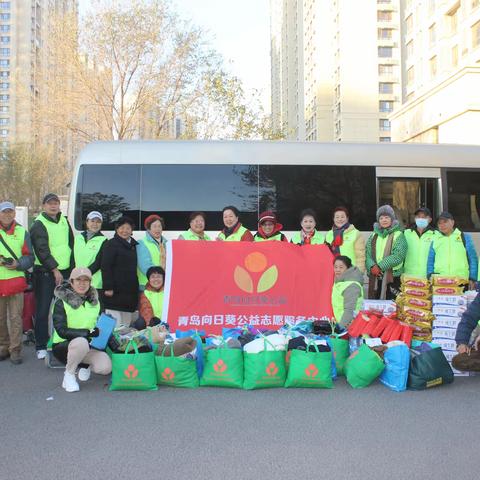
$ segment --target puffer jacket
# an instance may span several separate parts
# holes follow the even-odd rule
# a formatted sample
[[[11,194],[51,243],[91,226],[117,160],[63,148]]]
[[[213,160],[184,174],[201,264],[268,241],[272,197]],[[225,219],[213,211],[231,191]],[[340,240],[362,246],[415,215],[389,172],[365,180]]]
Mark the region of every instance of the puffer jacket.
[[[55,298],[56,298],[53,310],[53,325],[59,336],[69,341],[79,337],[87,338],[90,330],[84,329],[76,329],[68,327],[67,317],[63,302],[65,302],[74,309],[78,308],[86,302],[96,306],[99,302],[98,294],[95,288],[90,287],[85,296],[81,296],[75,292],[69,282],[65,282],[55,288]]]
[[[342,317],[339,322],[342,327],[347,328],[353,319],[357,301],[359,297],[363,296],[363,292],[359,286],[355,284],[351,284],[344,290],[342,294],[344,301],[344,309]],[[348,281],[359,282],[363,289],[364,278],[364,274],[358,267],[352,266],[343,273],[339,278],[335,280],[335,285]]]

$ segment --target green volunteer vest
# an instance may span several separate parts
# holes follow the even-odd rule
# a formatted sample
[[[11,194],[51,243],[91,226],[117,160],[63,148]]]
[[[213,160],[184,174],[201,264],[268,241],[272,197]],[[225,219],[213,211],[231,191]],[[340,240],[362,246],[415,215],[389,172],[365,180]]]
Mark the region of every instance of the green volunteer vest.
[[[144,293],[150,302],[153,310],[154,316],[162,320],[163,308],[164,291],[162,290],[158,292],[153,291],[149,290],[145,290]]]
[[[417,234],[415,230],[407,229],[404,232],[408,247],[407,253],[404,264],[404,274],[420,278],[427,278],[427,266],[429,253],[432,242],[436,236],[436,232],[432,230],[427,230],[420,238]]]
[[[311,245],[324,244],[325,240],[325,236],[317,231],[316,230],[311,240]],[[302,244],[302,241],[301,232],[296,232],[293,236],[291,240],[291,243],[298,244]]]
[[[102,245],[107,239],[103,236],[96,236],[92,238],[87,242],[82,234],[75,235],[74,244],[74,251],[75,267],[89,267],[94,261]],[[93,275],[91,285],[97,289],[101,289],[103,285],[101,271],[99,270]]]
[[[201,241],[200,240],[210,241],[211,239],[208,235],[204,233],[204,238],[201,238],[190,229],[181,234],[181,237],[185,240]]]
[[[462,238],[460,230],[456,229],[448,236],[441,234],[436,235],[433,241],[433,246],[435,253],[434,273],[447,276],[457,276],[464,279],[469,279],[469,267],[467,253]]]
[[[22,255],[22,249],[25,239],[25,229],[19,225],[16,224],[13,235],[7,235],[3,229],[0,230],[0,234],[3,239],[19,259]],[[24,277],[24,272],[15,270],[10,270],[3,266],[0,266],[0,280],[7,280],[15,278]],[[1,242],[0,244],[0,255],[1,255],[7,258],[12,258],[12,256]]]
[[[344,232],[343,239],[343,243],[340,247],[340,255],[349,257],[351,260],[353,265],[356,266],[356,258],[355,249],[354,245],[358,235],[360,234],[358,230],[354,227],[354,228],[348,231]],[[329,230],[326,234],[326,242],[330,244],[332,243],[334,239],[333,230]]]
[[[357,312],[362,309],[363,301],[363,286],[359,282],[353,281],[345,281],[334,283],[332,291],[332,306],[335,318],[337,322],[341,321],[344,311],[344,302],[343,293],[350,285],[355,284],[359,286],[361,293],[357,301],[355,308]]]
[[[222,240],[227,241],[241,241],[242,236],[244,235],[247,230],[243,225],[241,225],[238,230],[226,238],[224,233],[223,232],[223,231],[219,233],[218,237]]]
[[[47,220],[41,213],[35,220],[41,222],[46,228],[48,236],[48,243],[51,254],[58,264],[58,270],[65,270],[70,267],[71,249],[69,245],[69,228],[68,223],[65,217],[62,214],[58,223]],[[42,265],[36,254],[35,257],[35,265]]]
[[[100,313],[100,304],[98,301],[97,305],[93,305],[89,302],[85,302],[83,305],[76,309],[72,308],[68,303],[62,300],[66,315],[68,327],[74,329],[83,329],[92,330],[95,326]],[[54,330],[53,337],[53,344],[59,343],[65,340]]]
[[[254,237],[254,241],[256,242],[267,241],[282,241],[282,236],[281,232],[277,232],[276,234],[268,238],[264,238],[260,236],[255,235]]]
[[[143,239],[138,242],[143,243],[148,249],[150,253],[153,265],[154,266],[161,266],[161,262],[159,246],[155,243],[149,241],[145,241],[145,239]],[[140,287],[144,288],[148,281],[146,275],[137,267],[137,275]]]
[[[376,263],[380,262],[384,257],[384,252],[387,241],[389,235],[383,237],[377,234],[376,247],[376,260],[375,258]],[[397,230],[394,234],[392,246],[393,251],[393,247],[398,237],[403,233]],[[403,269],[403,264],[399,264],[393,268],[393,272],[397,272]]]

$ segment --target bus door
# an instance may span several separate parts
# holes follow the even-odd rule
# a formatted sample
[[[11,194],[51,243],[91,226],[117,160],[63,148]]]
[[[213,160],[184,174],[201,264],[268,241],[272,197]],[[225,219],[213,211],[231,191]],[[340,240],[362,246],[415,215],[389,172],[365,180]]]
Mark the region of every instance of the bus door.
[[[434,218],[442,211],[442,204],[441,173],[440,168],[383,167],[382,167],[376,167],[377,187],[377,206],[388,204],[392,206],[402,227],[405,227],[414,222],[414,212],[420,207],[426,207],[430,209]]]

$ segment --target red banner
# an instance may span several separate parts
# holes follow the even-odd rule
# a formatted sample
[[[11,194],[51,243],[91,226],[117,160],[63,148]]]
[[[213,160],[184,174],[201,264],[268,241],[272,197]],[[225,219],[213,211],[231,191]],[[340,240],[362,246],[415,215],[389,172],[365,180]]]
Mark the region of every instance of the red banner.
[[[283,242],[214,242],[174,240],[169,242],[167,254],[168,259],[164,311],[164,318],[173,330],[194,328],[215,334],[221,333],[223,327],[231,327],[249,324],[265,329],[277,329],[287,321],[296,323],[305,320],[316,320],[322,317],[332,317],[331,296],[333,281],[333,256],[325,245],[299,246]]]

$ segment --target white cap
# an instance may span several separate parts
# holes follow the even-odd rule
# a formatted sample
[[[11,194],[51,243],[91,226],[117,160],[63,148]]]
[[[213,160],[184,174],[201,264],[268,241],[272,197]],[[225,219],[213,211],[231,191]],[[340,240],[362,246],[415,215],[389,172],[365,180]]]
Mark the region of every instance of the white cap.
[[[103,217],[101,213],[97,211],[92,211],[87,215],[86,219],[89,220],[91,220],[97,218],[101,220],[103,223]]]
[[[9,201],[5,201],[0,203],[0,211],[3,211],[8,209],[15,210],[15,207],[13,203]]]

